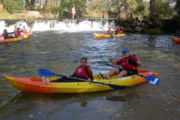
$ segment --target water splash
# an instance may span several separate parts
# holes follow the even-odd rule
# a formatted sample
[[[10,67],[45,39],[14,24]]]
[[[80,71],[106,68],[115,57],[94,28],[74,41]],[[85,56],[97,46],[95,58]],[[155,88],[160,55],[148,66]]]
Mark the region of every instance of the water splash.
[[[32,31],[52,31],[69,32],[74,32],[91,31],[104,31],[108,30],[108,28],[110,25],[112,29],[115,29],[115,24],[114,19],[82,19],[72,20],[66,19],[61,21],[59,20],[35,20],[34,24],[32,28]],[[0,21],[0,25],[2,29],[0,29],[0,33],[3,33],[3,30],[6,29],[9,31],[7,32],[12,32],[14,31],[14,27],[16,24],[18,28],[20,24],[22,28],[24,25],[27,29],[31,29],[30,28],[25,21],[13,21],[11,25],[7,25],[10,24],[6,21]]]

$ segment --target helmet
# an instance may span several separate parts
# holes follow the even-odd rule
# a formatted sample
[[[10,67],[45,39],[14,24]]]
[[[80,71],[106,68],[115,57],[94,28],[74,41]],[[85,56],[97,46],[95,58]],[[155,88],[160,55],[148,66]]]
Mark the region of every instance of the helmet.
[[[128,52],[129,52],[128,48],[123,48],[122,51],[123,53]]]

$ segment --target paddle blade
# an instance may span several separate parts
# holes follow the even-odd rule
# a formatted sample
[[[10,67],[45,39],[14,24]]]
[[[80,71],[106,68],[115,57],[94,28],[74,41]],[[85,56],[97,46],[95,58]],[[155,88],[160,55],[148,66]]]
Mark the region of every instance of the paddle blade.
[[[111,37],[111,39],[115,38],[112,36],[114,35],[109,36]]]
[[[47,77],[51,77],[54,73],[47,69],[44,69],[42,68],[38,70],[39,75],[42,76]]]
[[[21,24],[20,23],[18,27],[21,27],[23,25]]]
[[[156,85],[158,85],[160,81],[160,79],[159,78],[151,76],[148,76],[144,78],[151,84]]]
[[[66,9],[63,11],[68,12],[70,12]]]

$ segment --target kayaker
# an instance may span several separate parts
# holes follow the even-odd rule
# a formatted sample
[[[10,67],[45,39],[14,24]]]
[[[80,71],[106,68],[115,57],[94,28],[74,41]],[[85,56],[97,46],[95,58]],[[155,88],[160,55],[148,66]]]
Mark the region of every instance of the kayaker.
[[[114,65],[120,65],[122,66],[122,70],[121,68],[117,68],[117,67],[113,69],[105,75],[102,75],[100,72],[100,76],[102,79],[111,77],[112,75],[117,74],[116,78],[124,77],[125,76],[132,75],[138,73],[139,66],[141,65],[141,62],[137,59],[135,55],[130,55],[128,48],[123,48],[122,51],[122,53],[124,57],[117,61],[114,61],[111,56],[109,59],[109,61]]]
[[[93,77],[91,67],[87,65],[87,58],[83,57],[82,59],[81,57],[80,64],[76,69],[73,75],[69,76],[71,75],[67,75],[66,77],[63,77],[59,79],[52,81],[53,82],[60,82],[65,81],[74,82],[78,82],[76,81],[80,82],[81,80],[80,81],[77,79],[76,78],[86,79],[86,80],[90,82],[91,81],[93,81]]]
[[[110,26],[109,29],[108,29],[106,34],[109,35],[113,34],[112,33],[111,28]]]
[[[24,35],[23,34],[20,28],[17,28],[17,33],[16,37],[20,37]]]
[[[8,33],[7,29],[4,29],[4,31],[2,35],[3,38],[4,36],[4,39],[8,39],[9,37],[8,38]]]
[[[25,27],[26,26],[23,26],[23,30],[22,31],[24,34],[28,32],[27,31]]]
[[[123,32],[120,30],[120,26],[117,26],[117,28],[115,32],[115,34],[119,34]]]
[[[14,32],[14,36],[17,38],[18,37],[17,32],[17,26],[15,24]]]

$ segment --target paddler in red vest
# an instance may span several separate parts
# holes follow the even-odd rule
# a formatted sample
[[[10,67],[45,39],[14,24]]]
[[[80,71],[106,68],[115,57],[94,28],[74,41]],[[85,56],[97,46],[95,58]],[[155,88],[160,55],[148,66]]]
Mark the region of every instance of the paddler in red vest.
[[[8,33],[7,29],[4,29],[4,31],[2,35],[3,38],[4,36],[4,39],[8,39],[9,37],[8,38]]]
[[[112,33],[111,28],[110,26],[106,33],[107,35],[111,35]]]
[[[73,75],[69,76],[68,74],[66,77],[59,78],[61,79],[54,80],[51,82],[74,82],[78,81],[79,82],[84,82],[75,78],[78,78],[85,79],[90,82],[91,81],[93,81],[93,77],[91,67],[87,65],[87,58],[83,57],[82,59],[81,57],[80,64],[76,69]]]
[[[122,70],[121,68],[117,68],[117,67],[113,69],[105,75],[102,75],[100,72],[100,76],[102,79],[106,78],[110,78],[112,75],[117,74],[116,78],[118,78],[131,75],[139,73],[138,72],[139,67],[141,64],[141,62],[137,59],[135,55],[130,55],[128,48],[123,48],[122,51],[122,53],[124,57],[121,59],[117,61],[114,61],[111,56],[109,59],[109,60],[112,64],[118,66],[116,65],[120,65],[122,66]]]
[[[74,77],[86,79],[89,80],[87,81],[93,80],[92,74],[92,70],[91,70],[90,66],[87,65],[87,58],[83,57],[82,59],[81,57],[80,63],[81,63],[76,69],[73,75],[71,76]]]
[[[23,28],[22,32],[25,34],[27,33],[27,31],[24,25]]]
[[[14,32],[14,36],[17,38],[18,37],[17,32],[17,26],[15,24]]]
[[[20,28],[17,28],[17,35],[16,36],[17,38],[23,36],[23,34]]]
[[[120,26],[117,26],[117,28],[115,32],[115,34],[119,34],[123,32],[120,30]]]

